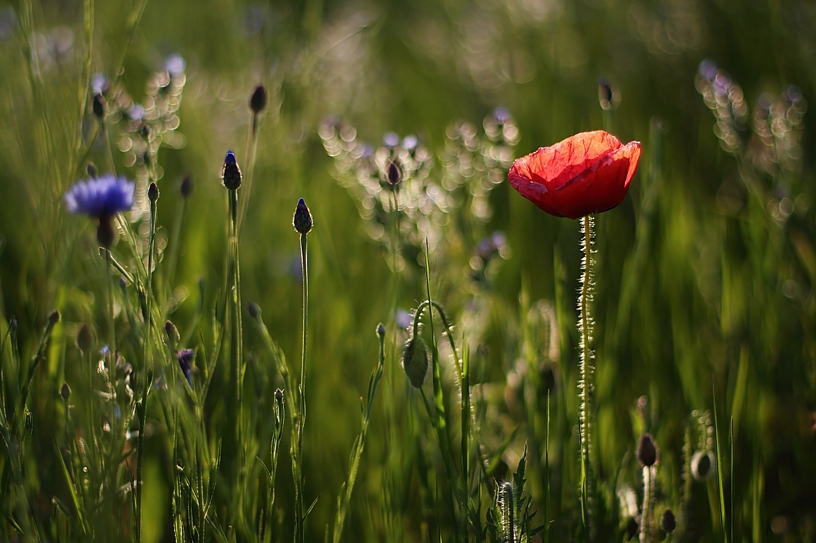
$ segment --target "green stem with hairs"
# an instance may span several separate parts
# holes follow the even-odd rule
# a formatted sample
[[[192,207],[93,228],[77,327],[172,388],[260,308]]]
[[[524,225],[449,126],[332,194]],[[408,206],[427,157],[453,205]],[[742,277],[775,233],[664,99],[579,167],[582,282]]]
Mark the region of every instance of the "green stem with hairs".
[[[589,215],[582,218],[582,239],[581,246],[583,255],[581,285],[579,300],[579,319],[578,324],[581,336],[580,347],[580,380],[579,384],[580,410],[580,419],[581,475],[580,480],[581,514],[585,540],[591,541],[591,514],[590,499],[593,489],[592,475],[590,462],[591,446],[591,402],[593,387],[593,362],[594,355],[591,345],[593,323],[590,310],[593,294],[592,251],[594,218]]]
[[[295,536],[295,543],[301,543],[305,542],[304,527],[304,509],[302,461],[303,443],[303,433],[306,416],[306,375],[307,353],[308,319],[308,267],[307,234],[301,233],[300,240],[302,275],[302,338],[301,369],[299,397],[299,410],[297,428],[297,445],[296,456],[297,472],[295,476],[295,486],[296,500],[295,507],[296,513]]]

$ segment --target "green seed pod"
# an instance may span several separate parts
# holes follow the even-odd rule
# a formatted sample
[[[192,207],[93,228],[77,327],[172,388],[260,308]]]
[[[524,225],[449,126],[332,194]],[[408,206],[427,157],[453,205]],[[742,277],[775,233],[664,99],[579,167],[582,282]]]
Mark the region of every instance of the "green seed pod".
[[[424,382],[428,369],[429,364],[427,347],[424,341],[420,338],[416,337],[412,337],[405,343],[403,354],[403,368],[409,380],[414,387],[421,388]]]

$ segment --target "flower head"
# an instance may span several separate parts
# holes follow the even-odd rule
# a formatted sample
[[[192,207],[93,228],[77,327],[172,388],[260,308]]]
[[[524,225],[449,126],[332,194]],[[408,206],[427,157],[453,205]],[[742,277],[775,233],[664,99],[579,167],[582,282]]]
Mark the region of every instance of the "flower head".
[[[121,211],[127,211],[132,207],[135,184],[124,178],[118,178],[109,174],[86,181],[78,181],[65,193],[64,197],[68,210],[73,213],[84,214],[94,218],[109,218]]]
[[[242,175],[239,167],[237,163],[235,155],[233,151],[229,150],[226,155],[222,169],[222,179],[225,187],[231,190],[236,190],[241,187],[242,179]]]
[[[512,186],[523,196],[551,215],[575,219],[595,213],[606,211],[616,206],[622,201],[637,168],[641,153],[641,143],[635,141],[624,145],[614,136],[604,131],[596,131],[577,134],[549,147],[541,148],[531,154],[516,160],[507,175]]]

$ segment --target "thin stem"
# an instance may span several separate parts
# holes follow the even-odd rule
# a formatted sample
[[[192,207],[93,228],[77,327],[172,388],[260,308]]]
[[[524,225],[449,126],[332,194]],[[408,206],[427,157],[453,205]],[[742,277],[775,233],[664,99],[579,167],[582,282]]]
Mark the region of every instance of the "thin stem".
[[[303,480],[302,467],[303,433],[306,415],[306,383],[305,379],[306,373],[307,351],[308,317],[308,267],[307,234],[300,234],[302,276],[302,346],[298,425],[297,432],[297,451],[296,451],[298,471],[295,483],[296,487],[296,507],[295,543],[301,543],[305,541],[303,521]]]
[[[244,372],[243,363],[243,341],[239,243],[238,232],[238,200],[237,189],[229,191],[230,233],[229,247],[231,252],[233,289],[232,290],[232,326],[233,326],[231,347],[232,351],[235,403],[234,407],[236,447],[238,455],[236,472],[238,476],[237,489],[243,488],[243,456],[242,427],[243,423],[242,410],[242,397]],[[237,513],[239,519],[243,520],[243,492],[239,491]]]
[[[583,255],[581,283],[581,291],[579,299],[579,320],[578,325],[581,333],[580,350],[580,371],[579,394],[581,403],[580,412],[581,477],[582,522],[586,542],[591,539],[590,531],[591,522],[590,497],[592,493],[592,479],[590,462],[591,442],[591,401],[593,385],[592,380],[594,370],[593,363],[594,354],[591,346],[593,322],[589,308],[593,298],[593,274],[592,267],[593,263],[592,254],[594,218],[588,215],[582,218],[582,235],[581,247]]]
[[[239,236],[242,229],[250,199],[250,196],[253,183],[258,141],[257,134],[258,119],[259,117],[257,113],[253,113],[250,129],[247,141],[247,149],[248,155],[247,168],[243,180],[243,184],[245,197],[240,208],[237,230]]]
[[[651,536],[650,532],[651,524],[652,482],[652,468],[649,466],[644,466],[643,469],[644,489],[643,498],[642,515],[640,531],[640,543],[651,543]]]

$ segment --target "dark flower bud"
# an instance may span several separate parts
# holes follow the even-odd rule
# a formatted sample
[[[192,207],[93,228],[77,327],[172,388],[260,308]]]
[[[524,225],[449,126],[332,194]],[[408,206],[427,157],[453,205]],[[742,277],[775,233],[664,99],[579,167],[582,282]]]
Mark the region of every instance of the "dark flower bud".
[[[176,326],[168,319],[165,324],[165,331],[168,338],[170,348],[174,350],[178,344],[180,340],[180,334]]]
[[[639,525],[636,519],[631,516],[627,522],[625,530],[625,536],[624,540],[628,542],[632,540],[638,533],[639,529]]]
[[[267,104],[267,93],[265,88],[263,85],[259,84],[254,90],[251,96],[249,104],[252,111],[257,114],[264,110]]]
[[[236,190],[241,187],[242,177],[241,172],[236,160],[234,153],[230,149],[225,158],[222,170],[222,179],[225,187],[231,190]]]
[[[87,354],[91,350],[93,342],[92,332],[87,324],[83,324],[79,330],[77,336],[77,344],[81,351]]]
[[[92,109],[95,116],[100,120],[104,118],[105,114],[105,102],[104,98],[100,93],[96,93],[93,97],[92,105]]]
[[[155,182],[151,182],[148,188],[147,195],[150,202],[154,203],[158,200],[159,196],[159,190]]]
[[[177,353],[177,359],[181,370],[190,386],[193,387],[192,378],[192,369],[195,353],[195,351],[191,349],[185,349]]]
[[[299,198],[293,218],[293,225],[296,231],[302,235],[308,234],[311,230],[313,226],[313,221],[312,216],[303,198]]]
[[[643,466],[653,466],[657,461],[658,453],[656,444],[653,438],[650,434],[643,434],[640,439],[637,450],[637,458]]]
[[[54,310],[49,314],[48,318],[48,322],[49,326],[53,327],[54,326],[61,320],[61,316],[59,311],[58,310]]]
[[[713,453],[710,451],[698,451],[693,454],[691,461],[691,471],[694,478],[699,481],[704,480],[712,476],[714,472],[715,460]]]
[[[179,191],[182,197],[186,199],[190,196],[193,190],[193,183],[191,177],[188,175],[183,178],[180,184]]]
[[[255,319],[260,319],[262,312],[260,306],[254,302],[250,302],[248,305],[248,312],[251,317]]]
[[[387,179],[389,183],[393,186],[397,186],[401,182],[403,177],[403,173],[401,165],[398,159],[394,159],[396,160],[389,161],[386,172]]]
[[[427,346],[421,338],[413,337],[406,342],[403,352],[403,368],[411,384],[417,388],[421,388],[424,382],[428,369],[429,364]]]
[[[94,163],[91,162],[87,164],[86,169],[89,177],[93,179],[97,179],[98,177],[98,170]]]
[[[661,529],[668,534],[672,533],[676,528],[676,519],[674,514],[670,509],[666,509],[662,517],[661,522]]]
[[[384,337],[386,333],[386,329],[383,323],[379,323],[376,329],[376,330],[377,335],[381,338],[385,338]]]
[[[276,401],[280,402],[283,400],[284,394],[283,390],[279,388],[277,388],[274,393],[274,394]]]
[[[71,394],[71,390],[69,385],[67,383],[63,383],[63,384],[60,390],[60,394],[63,399],[64,400],[68,400]]]

